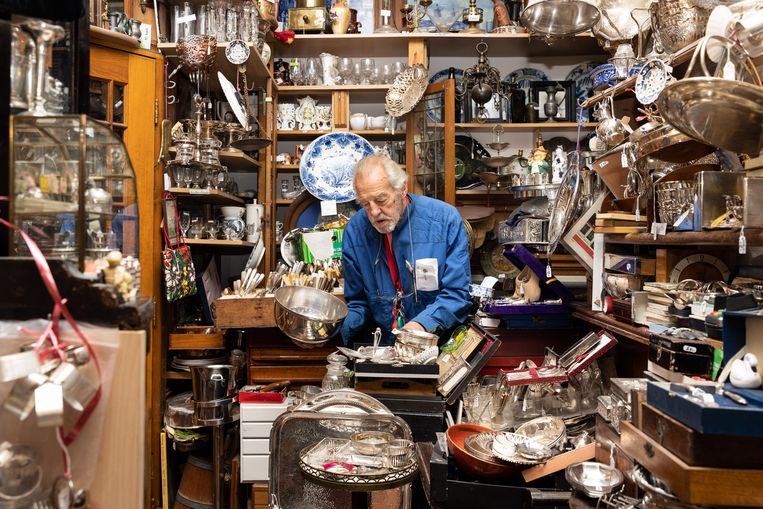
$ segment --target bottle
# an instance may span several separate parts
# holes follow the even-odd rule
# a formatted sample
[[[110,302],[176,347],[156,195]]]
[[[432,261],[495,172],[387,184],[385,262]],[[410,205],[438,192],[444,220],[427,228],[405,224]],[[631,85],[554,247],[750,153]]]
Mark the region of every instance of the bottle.
[[[524,90],[519,88],[516,82],[516,76],[513,76],[509,86],[509,122],[514,123],[523,123],[527,121],[525,94]]]
[[[350,387],[349,379],[346,375],[347,368],[346,365],[348,361],[347,357],[336,352],[334,352],[327,357],[328,364],[326,367],[326,373],[322,381],[321,387],[323,391],[341,389]]]
[[[448,79],[453,79],[456,85],[456,95],[454,107],[454,122],[458,123],[462,122],[462,109],[463,103],[459,100],[459,96],[461,92],[457,85],[455,74],[455,67],[450,67],[448,70]]]

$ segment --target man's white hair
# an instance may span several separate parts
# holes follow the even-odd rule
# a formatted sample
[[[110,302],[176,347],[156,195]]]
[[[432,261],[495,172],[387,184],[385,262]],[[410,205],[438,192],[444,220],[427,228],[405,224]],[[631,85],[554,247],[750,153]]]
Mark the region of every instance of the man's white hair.
[[[407,183],[407,174],[399,165],[383,154],[374,154],[361,159],[356,165],[353,180],[353,185],[357,191],[357,181],[365,177],[374,169],[380,166],[384,169],[388,180],[391,186],[397,191],[401,191]]]

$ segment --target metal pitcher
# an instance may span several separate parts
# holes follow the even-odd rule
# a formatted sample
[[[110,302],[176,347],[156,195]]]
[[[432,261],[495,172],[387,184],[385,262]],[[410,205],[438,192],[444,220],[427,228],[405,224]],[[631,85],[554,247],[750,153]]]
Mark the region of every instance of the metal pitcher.
[[[216,364],[218,365],[199,366],[191,366],[193,399],[197,402],[212,402],[229,398],[234,395],[235,383],[235,379],[233,375],[234,369],[233,365]]]

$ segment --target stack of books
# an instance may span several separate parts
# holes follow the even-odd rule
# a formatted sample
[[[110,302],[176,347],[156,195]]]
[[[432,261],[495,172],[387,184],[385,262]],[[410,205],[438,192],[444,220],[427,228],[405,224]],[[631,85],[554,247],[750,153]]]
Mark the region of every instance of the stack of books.
[[[646,313],[646,317],[649,322],[669,326],[673,326],[674,318],[668,309],[673,303],[673,299],[667,295],[667,292],[675,289],[677,285],[674,283],[648,282],[643,284],[643,290],[648,292],[648,301]]]
[[[616,234],[641,233],[647,231],[647,222],[645,218],[639,218],[634,214],[622,212],[609,212],[607,213],[600,213],[596,214],[595,225],[595,233]]]

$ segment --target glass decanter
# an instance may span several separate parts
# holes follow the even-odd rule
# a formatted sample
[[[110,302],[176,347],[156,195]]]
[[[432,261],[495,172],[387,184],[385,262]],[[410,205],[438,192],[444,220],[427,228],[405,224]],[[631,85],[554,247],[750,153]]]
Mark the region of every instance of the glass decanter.
[[[347,388],[349,387],[349,379],[346,375],[347,369],[346,365],[348,361],[347,357],[337,352],[335,352],[327,356],[328,364],[326,368],[327,370],[321,385],[323,391]]]

